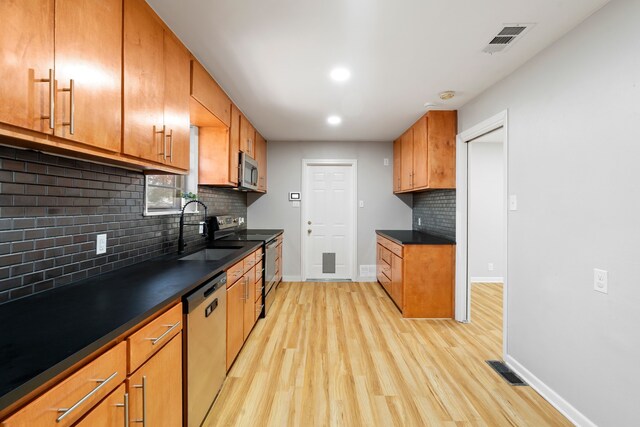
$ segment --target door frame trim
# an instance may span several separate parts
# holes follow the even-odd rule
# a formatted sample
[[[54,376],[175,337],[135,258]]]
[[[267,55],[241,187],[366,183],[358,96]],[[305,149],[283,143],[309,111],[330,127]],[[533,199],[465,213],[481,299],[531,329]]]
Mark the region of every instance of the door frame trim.
[[[308,166],[348,166],[352,167],[353,174],[352,211],[352,258],[351,268],[349,269],[351,277],[345,278],[353,281],[357,276],[357,228],[357,199],[358,195],[357,188],[358,179],[357,166],[357,159],[302,159],[301,204],[300,227],[301,251],[301,281],[307,281],[306,260],[305,255],[306,251],[304,230],[305,228],[305,219],[307,206],[305,192],[307,186],[308,174]]]
[[[503,230],[504,252],[503,263],[504,267],[503,284],[503,357],[508,354],[507,338],[508,316],[508,225],[509,220],[508,213],[509,176],[508,161],[508,141],[509,137],[508,126],[508,109],[499,113],[458,134],[456,138],[456,248],[455,287],[455,320],[464,323],[471,322],[470,303],[470,280],[468,268],[468,143],[476,138],[501,127],[504,127],[503,156],[503,198],[504,219]]]

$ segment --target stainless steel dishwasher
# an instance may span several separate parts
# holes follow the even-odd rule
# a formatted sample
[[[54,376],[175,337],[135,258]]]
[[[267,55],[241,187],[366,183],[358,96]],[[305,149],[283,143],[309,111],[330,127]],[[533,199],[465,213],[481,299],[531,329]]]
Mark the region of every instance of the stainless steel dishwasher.
[[[226,376],[226,273],[222,273],[214,278],[185,298],[184,311],[184,321],[187,331],[184,343],[184,406],[185,426],[200,426],[204,420],[222,385]]]

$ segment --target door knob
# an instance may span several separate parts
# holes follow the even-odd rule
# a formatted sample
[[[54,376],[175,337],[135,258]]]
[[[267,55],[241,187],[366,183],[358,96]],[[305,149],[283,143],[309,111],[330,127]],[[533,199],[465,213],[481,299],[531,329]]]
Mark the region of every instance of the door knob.
[[[307,230],[308,234],[311,234],[312,230],[310,229]]]
[[[308,225],[311,225],[313,223],[310,221],[308,221]]]

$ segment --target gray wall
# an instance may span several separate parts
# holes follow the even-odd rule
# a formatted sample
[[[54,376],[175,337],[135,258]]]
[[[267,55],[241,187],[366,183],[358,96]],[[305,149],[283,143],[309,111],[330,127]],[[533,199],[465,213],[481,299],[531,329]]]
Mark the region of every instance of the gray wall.
[[[138,172],[29,151],[0,146],[0,303],[60,286],[132,264],[176,250],[179,215],[143,217],[144,175]],[[246,194],[234,191],[199,187],[200,200],[209,206],[209,214],[228,213],[246,216]],[[95,256],[96,234],[107,233],[107,254]],[[201,241],[194,226],[184,229],[188,242]],[[0,142],[12,143],[4,137]]]
[[[508,109],[509,193],[518,195],[518,211],[509,212],[508,253],[508,354],[595,424],[602,426],[636,426],[640,417],[640,393],[637,386],[640,380],[640,285],[639,217],[640,149],[640,24],[640,1],[614,0],[514,73],[462,108],[459,114],[459,129],[463,131],[503,110]],[[593,291],[593,267],[609,270],[609,295]]]
[[[469,275],[472,281],[502,281],[504,273],[504,186],[503,147],[502,140],[475,140],[469,143],[468,152],[468,265]],[[489,270],[488,263],[493,264],[493,270]],[[501,132],[498,138],[504,138]]]
[[[302,207],[296,208],[288,201],[288,192],[293,191],[301,191],[302,159],[358,159],[358,175],[357,179],[358,199],[365,202],[365,208],[357,208],[357,265],[375,265],[375,229],[411,229],[411,196],[396,197],[392,191],[393,155],[392,142],[268,142],[268,194],[260,196],[249,194],[248,199],[248,227],[253,228],[280,228],[285,229],[283,255],[283,273],[285,280],[299,280],[301,274],[300,255],[301,250],[300,217]],[[383,166],[383,158],[389,159],[389,166]],[[369,280],[376,280],[374,271]]]
[[[446,237],[455,241],[456,190],[431,190],[425,192],[415,193],[413,197],[413,205],[412,224],[413,230],[419,231]]]

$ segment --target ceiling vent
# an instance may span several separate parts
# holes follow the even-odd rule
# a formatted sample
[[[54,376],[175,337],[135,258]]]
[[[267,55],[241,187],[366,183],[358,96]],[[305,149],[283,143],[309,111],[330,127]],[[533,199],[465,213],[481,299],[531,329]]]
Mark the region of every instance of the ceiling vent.
[[[525,34],[527,33],[534,24],[505,24],[503,28],[495,35],[489,43],[482,51],[491,54],[505,51],[509,47],[512,45]]]

